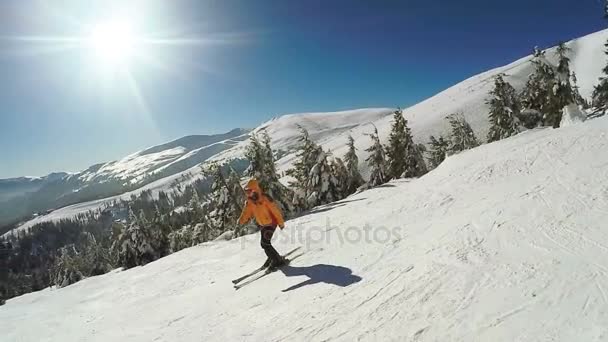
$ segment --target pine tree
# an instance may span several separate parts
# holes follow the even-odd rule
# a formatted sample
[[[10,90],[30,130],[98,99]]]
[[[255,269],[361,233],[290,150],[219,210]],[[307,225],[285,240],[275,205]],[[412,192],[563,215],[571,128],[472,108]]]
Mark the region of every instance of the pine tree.
[[[161,214],[161,211],[158,205],[155,205],[154,214],[153,218],[151,222],[152,247],[155,251],[155,252],[159,257],[163,257],[170,254],[169,242],[169,234],[171,233],[171,229],[168,223],[165,215]]]
[[[495,77],[495,84],[494,88],[490,93],[491,98],[486,102],[490,107],[489,120],[490,118],[490,127],[487,138],[488,142],[491,142],[503,139],[516,134],[519,132],[519,127],[520,105],[514,88],[509,83],[504,80],[502,73]]]
[[[350,176],[349,171],[341,158],[336,157],[331,160],[331,171],[334,176],[337,180],[339,190],[339,194],[340,200],[352,194],[348,189],[351,180]]]
[[[414,143],[410,128],[407,125],[407,120],[402,116],[402,112],[399,108],[394,114],[394,118],[389,138],[389,142],[386,148],[386,152],[388,164],[388,176],[393,179],[405,177],[409,178],[420,176],[426,172],[426,166],[419,146]]]
[[[578,80],[575,72],[573,71],[571,74],[571,79],[572,89],[574,97],[576,103],[584,109],[589,109],[590,105],[586,99],[580,94],[580,88],[578,85]]]
[[[261,143],[257,134],[252,133],[250,137],[249,144],[246,150],[245,155],[248,160],[250,164],[245,173],[248,177],[259,179],[263,176],[265,169],[265,163],[267,163],[266,159],[267,155]]]
[[[82,245],[83,252],[81,253],[83,265],[82,273],[86,276],[92,276],[104,274],[110,271],[114,266],[108,250],[98,242],[94,235],[89,232],[84,232],[82,240],[83,240]]]
[[[437,139],[431,135],[430,138],[430,142],[431,148],[429,152],[428,164],[431,169],[435,168],[444,161],[447,155],[449,148],[450,143],[442,136]]]
[[[204,215],[201,205],[201,201],[197,190],[193,186],[192,196],[189,201],[187,208],[190,215],[190,222],[195,223],[199,223],[202,219]]]
[[[562,42],[557,46],[556,55],[558,59],[557,75],[557,85],[555,89],[555,98],[559,109],[550,119],[551,122],[554,128],[559,127],[563,114],[564,107],[568,106],[576,102],[575,96],[571,82],[570,59],[568,56],[572,50]]]
[[[540,58],[533,61],[536,70],[531,74],[521,95],[521,100],[522,106],[529,117],[524,117],[524,125],[528,128],[532,128],[540,124],[544,126],[549,125],[554,125],[560,121],[562,112],[561,102],[558,96],[559,82],[553,67],[548,64]],[[540,122],[534,122],[535,117],[541,116]]]
[[[299,143],[296,154],[297,159],[294,163],[292,169],[287,171],[287,175],[293,177],[294,181],[290,182],[290,186],[294,189],[293,202],[292,202],[298,209],[302,211],[310,208],[308,198],[309,193],[308,188],[310,183],[310,175],[312,168],[319,162],[319,157],[323,152],[320,146],[311,140],[308,131],[299,125],[300,132]]]
[[[262,142],[263,150],[266,156],[267,163],[264,163],[264,169],[262,177],[258,178],[261,180],[261,185],[264,190],[266,195],[271,198],[274,202],[278,203],[281,208],[284,215],[288,216],[293,210],[290,199],[294,197],[289,189],[279,181],[280,178],[277,172],[275,163],[276,161],[271,145],[271,137],[265,129],[262,134]]]
[[[380,185],[388,182],[386,160],[385,155],[384,148],[380,141],[377,128],[374,126],[374,132],[369,135],[372,141],[372,144],[366,151],[370,153],[366,161],[368,164],[371,171],[370,178],[367,184],[372,187]]]
[[[195,246],[201,243],[207,242],[212,240],[224,232],[214,227],[209,224],[210,220],[203,220],[203,222],[188,226],[189,231],[188,235],[190,238],[190,246]]]
[[[365,183],[360,173],[358,168],[359,160],[357,155],[353,137],[349,135],[347,144],[348,148],[348,152],[344,155],[344,160],[346,164],[347,174],[347,180],[344,188],[346,195],[349,195],[356,192],[359,187]]]
[[[533,56],[536,58],[541,57],[545,55],[545,51],[538,48],[540,47],[536,46],[533,49]]]
[[[306,200],[309,208],[333,202],[342,198],[342,190],[340,187],[339,181],[334,174],[330,163],[328,159],[329,154],[324,152],[321,150],[316,163],[311,169],[309,175],[309,181],[305,189],[306,191]]]
[[[173,253],[189,247],[193,245],[192,229],[191,226],[185,226],[177,230],[172,231],[169,235],[169,240],[170,252]]]
[[[570,64],[571,60],[568,56],[572,49],[566,46],[565,42],[560,42],[557,47],[556,51],[556,55],[558,59],[558,64],[557,71],[560,77],[565,78],[563,79],[568,79],[570,74]]]
[[[78,257],[77,252],[73,244],[61,248],[59,251],[60,255],[55,262],[51,270],[51,283],[59,287],[64,287],[77,282],[85,278],[81,270],[82,268],[81,259]]]
[[[145,264],[154,260],[157,258],[156,254],[152,246],[153,245],[151,235],[147,226],[148,223],[142,210],[138,219],[133,212],[131,208],[129,211],[129,226],[123,228],[113,243],[112,248],[117,255],[119,265],[129,268]]]
[[[265,193],[265,195],[269,197],[279,205],[283,212],[287,217],[294,209],[291,203],[293,195],[289,189],[280,182],[276,169],[274,155],[271,148],[271,139],[266,130],[262,134],[262,142],[256,134],[251,135],[250,143],[246,152],[246,157],[249,161],[250,165],[244,173],[249,177],[257,179]]]
[[[603,76],[599,80],[599,84],[595,86],[592,96],[593,116],[601,116],[605,114],[608,109],[608,63],[603,69]],[[608,41],[604,46],[608,49]],[[604,54],[608,55],[608,50],[606,50]]]
[[[479,142],[476,137],[472,129],[462,114],[453,114],[447,117],[448,122],[449,122],[452,129],[451,135],[450,152],[452,153],[456,153],[479,146]]]
[[[407,167],[404,175],[406,178],[419,177],[427,173],[428,169],[424,158],[424,154],[426,151],[426,147],[422,144],[416,144],[411,140],[408,146],[407,161]]]
[[[406,131],[407,122],[403,116],[401,109],[397,109],[394,113],[388,145],[386,147],[386,154],[388,165],[387,176],[394,179],[403,177],[406,170],[408,148],[410,143],[411,138]]]
[[[223,175],[222,168],[218,165],[213,165],[214,180],[211,187],[211,201],[210,205],[211,213],[209,214],[210,224],[215,232],[212,236],[218,235],[228,230],[234,230],[238,218],[242,209],[243,190],[240,184],[240,178],[236,172],[231,168],[230,174],[228,178]]]

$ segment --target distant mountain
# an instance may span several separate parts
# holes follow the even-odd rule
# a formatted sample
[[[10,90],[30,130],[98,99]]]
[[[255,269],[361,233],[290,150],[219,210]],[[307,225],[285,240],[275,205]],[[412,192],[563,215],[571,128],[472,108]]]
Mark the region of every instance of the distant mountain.
[[[181,172],[201,163],[220,152],[231,147],[248,138],[248,129],[235,129],[227,133],[215,135],[196,135],[188,136],[132,154],[120,160],[94,165],[79,173],[53,173],[42,178],[25,177],[0,180],[0,224],[4,224],[28,215],[73,204],[116,195],[139,188],[156,180]]]
[[[44,177],[24,177],[5,179],[0,179],[0,203],[10,200],[12,198],[20,196],[26,193],[36,192],[38,190],[46,184],[53,182],[67,176],[69,174],[62,172],[52,173]]]

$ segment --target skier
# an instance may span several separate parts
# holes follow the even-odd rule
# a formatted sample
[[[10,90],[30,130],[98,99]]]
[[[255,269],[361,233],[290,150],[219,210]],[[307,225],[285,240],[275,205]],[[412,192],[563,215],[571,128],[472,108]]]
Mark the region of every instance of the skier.
[[[262,267],[274,270],[286,264],[286,259],[279,254],[271,244],[271,240],[277,225],[282,229],[284,228],[284,220],[280,210],[269,196],[265,195],[256,179],[251,179],[247,184],[245,188],[245,193],[247,197],[245,206],[238,221],[239,224],[245,224],[254,216],[261,233],[261,246],[267,256],[267,260]]]

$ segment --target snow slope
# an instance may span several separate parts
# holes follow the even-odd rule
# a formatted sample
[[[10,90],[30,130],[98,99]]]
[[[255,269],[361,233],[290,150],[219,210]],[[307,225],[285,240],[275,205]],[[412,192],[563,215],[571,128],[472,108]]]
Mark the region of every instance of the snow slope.
[[[430,98],[403,111],[416,141],[420,143],[428,143],[430,135],[447,134],[449,127],[444,117],[454,113],[463,113],[480,139],[484,141],[488,130],[488,114],[489,108],[486,102],[489,93],[493,88],[495,76],[504,72],[506,78],[518,91],[522,90],[529,76],[533,71],[532,56],[527,56],[508,65],[491,70],[472,77]],[[364,160],[367,155],[364,150],[370,145],[370,139],[365,135],[372,132],[373,125],[377,127],[382,140],[386,142],[392,121],[392,115],[384,115],[369,119],[366,124],[353,125],[349,128],[350,117],[339,121],[343,130],[333,131],[329,134],[323,134],[324,129],[331,126],[324,119],[328,116],[300,115],[288,115],[261,125],[256,131],[266,128],[274,139],[273,149],[285,150],[286,142],[291,142],[297,132],[296,127],[299,123],[313,132],[320,131],[320,133],[310,135],[327,150],[331,150],[337,157],[346,154],[346,141],[349,134],[355,138],[355,144],[358,150],[362,171],[366,174],[366,166]],[[565,43],[571,50],[571,70],[576,72],[582,96],[589,98],[602,73],[602,69],[607,61],[604,51],[604,44],[608,37],[608,29]],[[225,159],[242,155],[246,141],[226,151],[212,159]],[[293,161],[294,155],[288,154],[278,161],[278,170],[283,171],[288,169]],[[555,47],[545,51],[547,61],[556,65]],[[359,112],[351,112],[353,122],[361,122]]]
[[[49,289],[12,299],[0,309],[0,330],[7,341],[324,341],[328,340],[437,341],[602,341],[608,340],[608,232],[605,228],[608,214],[608,117],[562,128],[531,131],[448,158],[440,167],[420,179],[398,181],[359,194],[286,223],[288,227],[275,236],[277,248],[284,252],[299,244],[308,251],[281,272],[274,273],[235,292],[229,281],[260,265],[264,258],[256,235],[226,242],[209,243],[190,248],[142,267],[92,278],[62,289]]]
[[[273,149],[281,151],[277,166],[279,172],[285,171],[291,167],[295,156],[292,151],[296,144],[298,125],[305,127],[316,141],[336,156],[343,156],[346,151],[347,138],[349,134],[354,137],[359,157],[362,174],[367,178],[368,172],[365,162],[367,155],[365,151],[371,141],[367,135],[372,132],[374,125],[378,128],[382,142],[387,140],[392,120],[391,109],[365,109],[332,113],[291,114],[278,117],[259,126],[254,132],[266,129],[273,138]],[[444,117],[453,113],[463,113],[480,139],[484,141],[488,128],[488,107],[485,102],[493,86],[493,79],[497,74],[506,73],[506,78],[518,91],[522,89],[529,75],[533,71],[532,56],[527,56],[506,66],[497,68],[472,77],[414,106],[404,109],[404,113],[415,139],[419,143],[427,143],[430,135],[446,134],[449,128]],[[581,94],[585,97],[589,97],[605,63],[604,43],[608,38],[608,30],[603,30],[569,42],[566,45],[571,48],[571,69],[577,73]],[[26,223],[23,227],[45,220],[72,216],[83,211],[99,208],[101,204],[112,201],[115,197],[83,203],[60,210],[47,217],[39,217],[34,221]],[[200,177],[199,167],[192,168],[155,182],[145,187],[154,191],[170,189],[175,181],[188,183]],[[213,156],[208,160],[224,162],[242,159],[248,142],[244,140]],[[546,50],[546,57],[549,62],[555,63],[554,48]]]

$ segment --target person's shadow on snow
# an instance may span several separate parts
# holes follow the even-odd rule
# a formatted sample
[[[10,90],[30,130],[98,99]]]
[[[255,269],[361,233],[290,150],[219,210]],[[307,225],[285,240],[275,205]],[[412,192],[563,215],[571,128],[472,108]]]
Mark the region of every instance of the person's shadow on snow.
[[[287,266],[280,269],[287,277],[303,276],[307,276],[309,279],[281,291],[286,292],[300,288],[304,286],[320,283],[332,284],[337,286],[344,287],[351,285],[362,280],[361,277],[352,274],[352,270],[348,268],[340,266],[321,264],[303,267]]]

